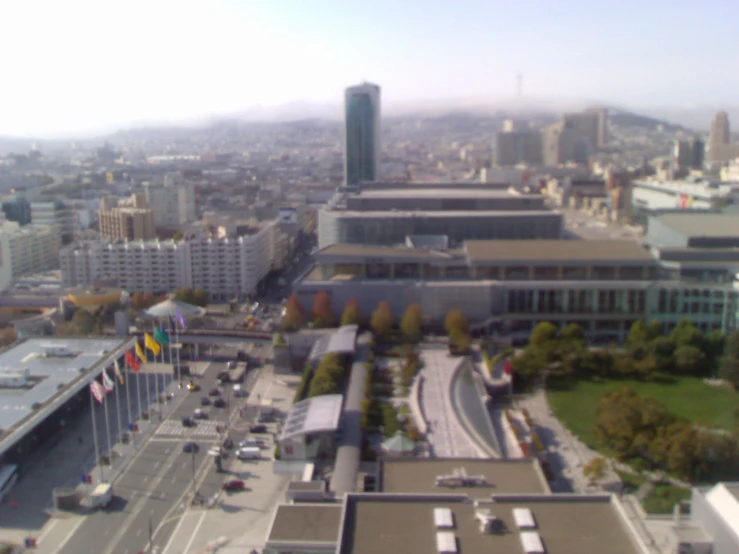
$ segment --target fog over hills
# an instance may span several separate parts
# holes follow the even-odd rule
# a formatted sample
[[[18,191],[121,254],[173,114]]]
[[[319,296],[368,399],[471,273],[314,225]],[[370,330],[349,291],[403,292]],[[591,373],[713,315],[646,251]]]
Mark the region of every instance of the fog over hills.
[[[563,113],[582,110],[589,107],[600,106],[609,108],[613,122],[625,126],[654,127],[661,124],[674,129],[682,127],[691,132],[708,132],[713,115],[720,109],[725,109],[734,123],[739,129],[739,106],[703,106],[699,105],[656,107],[645,106],[641,107],[617,106],[593,99],[554,99],[526,97],[521,99],[511,98],[492,99],[488,98],[472,98],[452,100],[431,100],[416,102],[382,102],[382,118],[409,117],[436,117],[452,114],[466,114],[483,116],[532,118],[542,121],[558,119]],[[188,129],[221,126],[224,122],[262,124],[306,120],[338,122],[343,118],[343,109],[340,103],[323,103],[300,101],[278,105],[257,105],[236,113],[215,113],[180,121],[158,121],[138,122],[114,132],[87,133],[83,135],[45,139],[6,137],[0,136],[0,152],[26,152],[33,142],[37,142],[39,148],[50,148],[70,140],[78,140],[81,144],[96,143],[109,139],[114,141],[136,137],[145,138],[149,135],[184,135]]]

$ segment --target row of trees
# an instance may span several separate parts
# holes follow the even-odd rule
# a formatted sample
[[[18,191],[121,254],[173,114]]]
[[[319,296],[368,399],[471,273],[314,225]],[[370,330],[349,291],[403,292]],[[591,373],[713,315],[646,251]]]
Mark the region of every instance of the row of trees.
[[[638,461],[650,469],[662,469],[688,480],[697,479],[700,474],[725,467],[737,455],[737,441],[733,435],[716,430],[701,428],[686,420],[680,419],[668,411],[664,405],[652,398],[638,395],[631,389],[627,387],[603,395],[597,407],[595,427],[596,436],[614,453],[616,458],[623,461]]]
[[[319,364],[310,382],[310,386],[308,390],[308,397],[320,396],[330,394],[338,394],[343,392],[344,387],[348,373],[347,364],[340,354],[334,353],[330,353],[325,355]]]
[[[208,299],[207,294],[204,289],[200,287],[193,289],[189,287],[178,289],[173,294],[175,300],[205,308],[208,304]]]
[[[531,382],[542,375],[545,370],[552,376],[599,377],[630,377],[649,380],[659,373],[700,376],[714,375],[720,366],[722,375],[729,381],[739,383],[739,333],[736,338],[730,337],[727,343],[727,353],[721,358],[725,348],[723,336],[716,331],[704,334],[688,320],[681,320],[667,336],[662,333],[662,324],[657,322],[645,323],[639,320],[632,325],[623,348],[589,349],[581,328],[576,324],[570,324],[560,331],[553,324],[546,322],[539,323],[532,331],[528,344],[523,353],[512,360],[512,364],[518,378],[525,382]]]

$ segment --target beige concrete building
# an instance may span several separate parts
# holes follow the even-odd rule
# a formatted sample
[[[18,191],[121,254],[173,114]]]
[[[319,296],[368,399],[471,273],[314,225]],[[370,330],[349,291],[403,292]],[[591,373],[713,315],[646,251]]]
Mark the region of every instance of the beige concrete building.
[[[144,184],[144,195],[153,214],[155,225],[160,226],[176,226],[197,220],[194,186],[190,184],[173,184]]]
[[[59,264],[59,253],[61,246],[61,235],[57,226],[32,224],[21,227],[18,223],[5,221],[0,226],[0,290],[6,289],[13,280],[19,277],[57,268]]]
[[[712,122],[708,146],[707,158],[709,162],[720,163],[724,163],[739,157],[739,143],[732,143],[731,141],[729,116],[726,111],[722,110],[717,113]]]
[[[534,165],[538,165],[542,163],[542,136],[539,132],[527,130],[516,131],[514,130],[508,131],[504,131],[496,134],[493,156],[493,161],[496,166],[511,166],[523,163]]]
[[[578,129],[563,121],[548,126],[542,129],[543,161],[546,166],[555,166],[570,162],[586,164],[592,148],[589,139]]]
[[[156,235],[153,213],[144,195],[133,195],[127,204],[121,203],[117,197],[106,197],[101,200],[101,206],[99,216],[99,222],[100,232],[102,236],[113,239],[144,240],[154,239]]]

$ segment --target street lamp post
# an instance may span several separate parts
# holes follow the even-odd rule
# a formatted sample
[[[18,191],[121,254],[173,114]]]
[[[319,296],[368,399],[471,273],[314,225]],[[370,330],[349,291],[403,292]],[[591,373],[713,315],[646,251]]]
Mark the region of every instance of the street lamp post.
[[[196,475],[195,454],[195,448],[193,448],[191,453],[192,469],[193,479],[192,477],[193,489],[193,493],[195,493],[196,479]]]

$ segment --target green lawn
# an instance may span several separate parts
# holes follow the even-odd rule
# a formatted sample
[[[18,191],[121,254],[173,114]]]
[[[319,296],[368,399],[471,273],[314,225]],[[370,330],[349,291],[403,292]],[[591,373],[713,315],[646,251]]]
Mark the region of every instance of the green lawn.
[[[601,396],[606,392],[628,386],[638,394],[652,397],[662,403],[675,415],[706,426],[716,426],[731,431],[734,426],[734,412],[739,406],[739,395],[727,388],[710,386],[703,383],[700,378],[666,376],[662,379],[650,382],[623,379],[577,380],[559,384],[550,382],[548,397],[551,408],[557,417],[575,434],[589,445],[597,445],[593,432],[596,407]]]
[[[657,484],[651,492],[647,494],[642,503],[645,511],[649,514],[673,514],[674,506],[682,501],[690,499],[691,495],[691,491],[686,489],[667,484]]]

